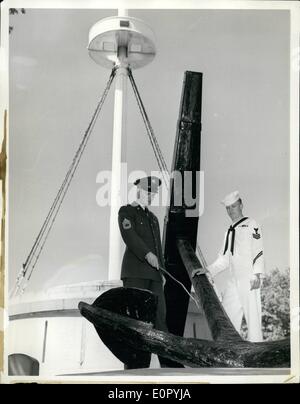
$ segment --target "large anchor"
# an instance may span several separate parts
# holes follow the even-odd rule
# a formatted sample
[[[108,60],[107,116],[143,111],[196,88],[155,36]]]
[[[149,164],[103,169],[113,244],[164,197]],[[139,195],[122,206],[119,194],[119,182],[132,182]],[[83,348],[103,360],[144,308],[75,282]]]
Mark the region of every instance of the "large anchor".
[[[101,295],[92,305],[80,301],[79,310],[84,317],[93,323],[101,339],[116,356],[129,368],[149,367],[151,352],[169,359],[172,366],[207,367],[232,367],[236,368],[251,367],[290,367],[290,339],[257,343],[245,342],[235,329],[224,311],[213,287],[204,273],[193,278],[194,271],[204,267],[203,259],[199,260],[196,254],[197,244],[198,216],[188,214],[188,211],[198,206],[174,206],[174,194],[180,190],[176,189],[176,185],[171,178],[171,203],[166,216],[164,232],[164,250],[167,270],[173,277],[166,277],[165,293],[166,297],[168,333],[154,329],[153,322],[155,317],[156,303],[155,296],[150,292],[132,288],[118,288],[110,290]],[[200,168],[201,101],[202,89],[202,73],[186,72],[184,81],[180,115],[175,145],[175,153],[172,171],[191,171],[195,174]],[[207,320],[214,341],[192,338],[184,338],[183,335],[189,301],[189,295],[192,284]],[[193,182],[196,187],[196,174]],[[178,282],[174,282],[174,277]]]

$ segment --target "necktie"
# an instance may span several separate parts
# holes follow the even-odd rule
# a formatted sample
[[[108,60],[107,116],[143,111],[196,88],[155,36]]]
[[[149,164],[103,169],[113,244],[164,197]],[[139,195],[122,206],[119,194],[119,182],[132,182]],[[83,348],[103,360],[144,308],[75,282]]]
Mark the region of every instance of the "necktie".
[[[230,250],[233,256],[234,252],[235,233],[235,229],[239,224],[248,219],[248,217],[245,217],[241,219],[238,222],[233,225],[230,226],[227,232],[226,238],[224,251],[223,256],[227,252],[229,243],[229,239],[230,233],[232,233]]]

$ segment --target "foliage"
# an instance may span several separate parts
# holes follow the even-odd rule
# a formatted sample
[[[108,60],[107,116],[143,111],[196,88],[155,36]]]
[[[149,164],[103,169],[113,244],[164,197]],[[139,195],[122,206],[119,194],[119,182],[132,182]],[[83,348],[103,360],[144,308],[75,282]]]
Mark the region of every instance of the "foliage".
[[[289,297],[290,293],[289,270],[281,271],[277,268],[265,277],[261,292],[262,302],[262,315],[263,335],[265,340],[274,340],[289,337],[290,333],[290,310]]]
[[[289,270],[281,271],[277,268],[265,276],[261,290],[262,310],[262,328],[264,340],[276,340],[289,337],[290,333],[290,311],[289,296],[290,292],[289,275]],[[243,320],[241,336],[245,339],[247,338],[247,326],[244,318]]]
[[[9,10],[9,14],[12,15],[17,14],[19,13],[18,9],[14,8],[10,8]],[[25,9],[23,8],[21,8],[21,13],[24,14],[25,14]]]
[[[10,8],[9,10],[9,14],[12,15],[19,14],[19,10],[15,8]],[[27,13],[26,12],[24,8],[21,8],[20,11],[23,14]],[[11,33],[13,29],[13,26],[9,26],[9,33]]]

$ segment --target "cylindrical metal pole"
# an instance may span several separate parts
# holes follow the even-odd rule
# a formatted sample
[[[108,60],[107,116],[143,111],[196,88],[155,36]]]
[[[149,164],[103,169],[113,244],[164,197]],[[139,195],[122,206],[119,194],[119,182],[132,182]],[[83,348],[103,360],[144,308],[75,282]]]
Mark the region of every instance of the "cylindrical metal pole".
[[[128,15],[128,9],[119,8],[118,11],[118,16],[123,17],[129,16]]]
[[[122,246],[122,242],[118,225],[118,211],[122,203],[121,196],[122,162],[125,162],[126,158],[125,146],[126,148],[126,122],[125,118],[127,81],[128,74],[127,69],[127,47],[120,47],[118,50],[118,64],[119,66],[116,73],[115,84],[114,114],[113,137],[112,164],[111,195],[110,229],[109,238],[109,265],[108,280],[120,280]],[[119,11],[119,16],[121,12],[122,16],[127,15],[124,10]]]

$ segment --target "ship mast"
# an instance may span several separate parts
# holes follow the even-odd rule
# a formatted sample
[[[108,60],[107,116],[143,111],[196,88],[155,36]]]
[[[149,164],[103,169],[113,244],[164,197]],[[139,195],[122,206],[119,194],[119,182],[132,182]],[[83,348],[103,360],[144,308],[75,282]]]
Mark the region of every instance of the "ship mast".
[[[119,42],[117,52],[117,68],[115,82],[114,107],[113,141],[112,152],[112,166],[111,189],[111,200],[109,244],[109,263],[108,280],[120,279],[121,260],[122,246],[120,234],[118,227],[118,212],[119,208],[122,204],[121,195],[122,163],[126,163],[126,108],[128,68],[127,58],[128,50],[128,44]],[[118,16],[123,17],[128,16],[128,11],[123,9],[118,9]]]
[[[108,280],[120,280],[122,243],[118,225],[118,211],[121,205],[127,202],[127,195],[122,196],[122,187],[126,190],[126,184],[122,184],[122,163],[126,163],[126,94],[128,75],[128,68],[133,69],[144,66],[152,61],[155,55],[155,51],[154,36],[152,30],[142,21],[128,16],[128,9],[118,9],[118,16],[106,18],[97,22],[90,30],[89,37],[89,55],[99,64],[108,68],[116,68],[116,74],[114,100],[114,116],[112,153],[111,198],[109,245],[109,263]]]

